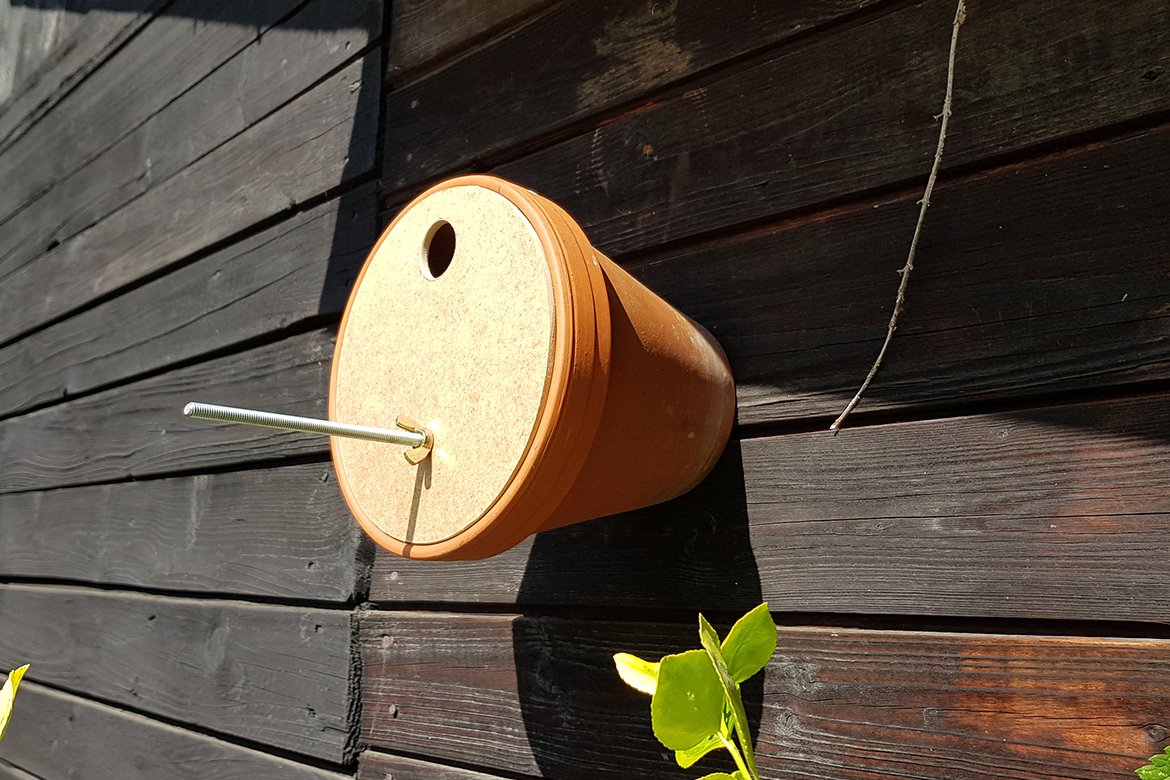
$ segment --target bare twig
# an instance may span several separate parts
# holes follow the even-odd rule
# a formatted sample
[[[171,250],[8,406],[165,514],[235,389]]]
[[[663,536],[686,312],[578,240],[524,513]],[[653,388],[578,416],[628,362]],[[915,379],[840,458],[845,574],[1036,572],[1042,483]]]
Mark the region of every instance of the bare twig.
[[[897,326],[897,322],[903,308],[908,280],[911,273],[925,216],[941,163],[949,119],[952,111],[953,84],[957,43],[959,29],[966,17],[965,0],[959,0],[954,20],[949,56],[946,94],[942,113],[934,118],[941,118],[940,132],[934,161],[920,206],[920,210],[905,266],[900,270],[901,280],[885,340],[877,357],[860,388],[842,413],[830,426],[830,430],[836,431],[859,402],[863,394],[875,376],[884,358]]]

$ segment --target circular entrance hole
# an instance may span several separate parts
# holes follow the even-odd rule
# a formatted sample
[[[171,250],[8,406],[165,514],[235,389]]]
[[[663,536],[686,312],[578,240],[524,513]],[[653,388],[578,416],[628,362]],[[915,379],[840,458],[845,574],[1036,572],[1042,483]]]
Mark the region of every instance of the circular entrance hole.
[[[454,229],[450,223],[443,221],[434,224],[428,232],[428,236],[424,244],[422,261],[422,273],[427,279],[434,280],[438,278],[449,268],[455,252],[456,238]]]

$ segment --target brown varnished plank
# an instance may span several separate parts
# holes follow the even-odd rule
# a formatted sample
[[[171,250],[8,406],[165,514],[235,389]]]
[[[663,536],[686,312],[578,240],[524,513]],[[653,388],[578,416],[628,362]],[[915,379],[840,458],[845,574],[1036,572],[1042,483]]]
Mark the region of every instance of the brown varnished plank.
[[[1170,530],[1165,497],[1170,486],[1166,393],[1146,397],[849,429],[835,436],[825,431],[733,441],[713,475],[691,494],[657,507],[544,533],[496,559],[464,564],[418,563],[379,552],[371,585],[371,600],[741,609],[768,599],[776,610],[990,617],[1165,621],[1170,613],[1159,562],[1161,541]]]
[[[757,730],[757,758],[766,777],[956,777],[1112,777],[1136,767],[1166,739],[1162,724],[1170,714],[1170,689],[1166,684],[1167,647],[1164,640],[1018,636],[785,627],[763,680],[743,686],[750,719]],[[363,617],[361,640],[363,664],[363,736],[373,745],[491,769],[553,777],[692,777],[676,767],[650,734],[648,699],[624,687],[613,668],[612,653],[624,650],[652,658],[698,645],[694,626],[509,616],[375,612]],[[720,766],[707,760],[706,772]]]
[[[0,588],[0,620],[6,628],[0,636],[0,666],[6,669],[31,660],[29,680],[212,731],[340,763],[344,761],[349,733],[349,680],[350,612],[344,611],[104,592],[81,588],[7,585]]]
[[[492,169],[555,200],[582,222],[595,245],[609,254],[628,252],[901,182],[924,186],[938,138],[937,115],[943,98],[953,2],[910,4],[778,51],[775,57],[752,67],[733,69],[680,95],[657,100],[647,94],[646,105],[598,128]],[[1152,115],[1170,110],[1170,80],[1143,76],[1165,70],[1170,59],[1170,10],[1157,0],[1126,4],[1124,12],[1107,11],[1091,0],[997,0],[972,8],[958,43],[954,109],[943,165],[943,171]]]
[[[1,497],[0,577],[49,579],[166,590],[340,602],[355,598],[366,567],[364,537],[345,506],[330,465],[309,465],[6,495]]]
[[[230,780],[251,780],[258,777],[280,777],[292,780],[340,780],[350,777],[180,728],[27,681],[19,691],[19,717],[14,719],[4,739],[4,758],[46,780],[69,777],[84,780],[119,777],[128,780],[187,780],[194,776],[213,776]]]
[[[376,77],[379,55],[375,52],[339,72],[274,115],[268,117],[97,224],[5,277],[0,285],[0,339],[9,339],[148,275],[159,272],[175,262],[369,170],[373,164],[377,103],[360,84]]]
[[[654,91],[757,49],[767,47],[875,4],[875,0],[819,0],[798,5],[724,2],[717,5],[621,0],[606,2],[559,3],[528,24],[472,52],[441,72],[388,94],[386,182],[393,191],[479,161],[489,160],[515,145],[558,130],[629,101],[649,101]]]
[[[229,246],[201,260],[0,349],[0,415],[6,416],[104,386],[295,325],[311,317],[340,313],[362,263],[377,237],[374,189],[366,186]]]
[[[1170,126],[941,184],[933,196],[899,328],[879,374],[862,402],[863,411],[964,403],[1170,378],[1170,347],[1166,339],[1170,298],[1170,199],[1160,173],[1170,165]],[[919,190],[911,191],[639,259],[627,265],[643,282],[715,333],[730,357],[737,385],[740,424],[837,416],[866,374],[884,338],[918,208]]]
[[[386,79],[393,84],[401,84],[464,50],[506,30],[555,0],[495,0],[491,3],[480,0],[445,0],[438,2],[423,0],[408,0],[391,4],[387,53]]]
[[[384,780],[388,776],[400,780],[498,780],[499,776],[456,767],[445,766],[416,759],[367,750],[361,753],[357,775],[357,780]]]
[[[46,130],[29,141],[33,149],[0,155],[0,177],[10,176],[24,184],[6,196],[18,202],[19,209],[0,224],[0,276],[7,274],[92,225],[262,119],[362,50],[379,33],[381,4],[365,0],[331,3],[315,0],[269,30],[253,26],[250,35],[260,35],[226,59],[182,92],[192,75],[185,70],[192,57],[207,57],[217,46],[205,38],[220,36],[235,41],[247,27],[235,24],[205,23],[178,25],[187,35],[164,60],[168,67],[183,69],[184,79],[157,78],[148,85],[164,94],[136,94],[130,110],[108,117],[109,107],[98,105],[64,105],[45,120]],[[289,9],[260,4],[243,11],[279,16]],[[60,139],[85,127],[84,143]],[[142,37],[157,47],[162,34],[151,30]],[[107,80],[126,65],[113,61],[105,72]],[[52,167],[41,165],[47,155],[55,161]],[[63,150],[45,151],[65,143]]]
[[[277,431],[273,429],[189,419],[181,415],[185,403],[195,400],[316,417],[327,417],[327,394],[333,342],[332,330],[317,330],[233,355],[198,364],[36,412],[0,422],[0,456],[6,465],[0,478],[0,492],[41,489],[181,471],[186,472],[237,463],[328,452],[328,438]]]

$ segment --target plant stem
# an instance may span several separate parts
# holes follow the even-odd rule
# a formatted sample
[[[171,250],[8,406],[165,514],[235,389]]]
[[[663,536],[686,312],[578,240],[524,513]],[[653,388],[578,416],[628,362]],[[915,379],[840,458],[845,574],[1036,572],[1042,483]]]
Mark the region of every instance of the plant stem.
[[[738,768],[745,777],[753,778],[753,780],[760,780],[757,776],[750,772],[745,763],[739,750],[734,743],[729,740],[721,731],[717,735],[723,743],[725,747],[731,754]]]
[[[946,94],[942,113],[938,116],[942,119],[936,153],[923,198],[920,202],[920,210],[905,266],[900,270],[901,280],[885,340],[877,357],[860,388],[842,413],[830,426],[830,430],[836,431],[855,407],[870,384],[883,360],[896,329],[899,316],[902,312],[908,280],[912,269],[923,223],[941,163],[949,119],[951,115],[956,50],[959,29],[966,17],[965,0],[959,0],[954,20],[949,56]]]

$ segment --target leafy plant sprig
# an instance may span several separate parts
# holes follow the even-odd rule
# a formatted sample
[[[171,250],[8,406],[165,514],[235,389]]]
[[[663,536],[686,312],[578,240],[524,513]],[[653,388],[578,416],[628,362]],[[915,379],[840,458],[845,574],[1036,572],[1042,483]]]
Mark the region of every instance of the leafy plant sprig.
[[[1149,760],[1152,764],[1134,770],[1142,780],[1170,780],[1170,747],[1166,747],[1163,754],[1152,756]]]
[[[738,768],[734,774],[719,772],[708,774],[698,780],[760,780],[739,685],[766,666],[777,646],[777,629],[764,602],[738,620],[722,642],[707,620],[699,614],[699,636],[703,648],[665,656],[656,664],[626,653],[615,654],[614,658],[618,673],[625,682],[638,690],[651,695],[651,717],[654,734],[666,748],[673,750],[679,767],[688,768],[714,749],[727,749]]]
[[[23,676],[29,667],[27,664],[10,672],[4,685],[0,692],[0,740],[2,740],[8,725],[16,691]]]

